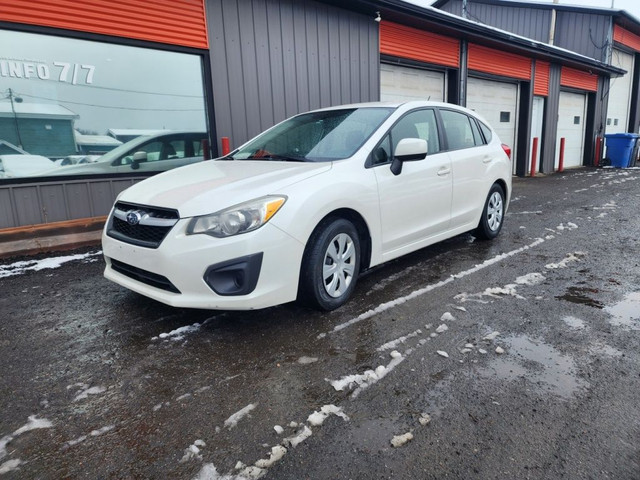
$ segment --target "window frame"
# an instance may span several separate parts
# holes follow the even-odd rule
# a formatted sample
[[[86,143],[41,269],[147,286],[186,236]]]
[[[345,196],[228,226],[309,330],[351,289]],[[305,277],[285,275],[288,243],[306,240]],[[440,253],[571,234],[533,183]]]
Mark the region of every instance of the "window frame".
[[[379,142],[378,141],[365,161],[365,168],[369,169],[391,164],[394,158],[394,154],[392,150],[386,162],[382,163],[374,163],[374,153],[388,138],[389,140],[391,148],[393,144],[391,134],[392,130],[406,117],[411,114],[422,111],[433,111],[435,120],[436,131],[439,144],[439,151],[427,154],[426,160],[429,156],[438,154],[446,151],[443,147],[443,141],[442,124],[439,112],[439,108],[435,106],[429,106],[425,107],[420,107],[407,111],[390,126],[383,135]]]

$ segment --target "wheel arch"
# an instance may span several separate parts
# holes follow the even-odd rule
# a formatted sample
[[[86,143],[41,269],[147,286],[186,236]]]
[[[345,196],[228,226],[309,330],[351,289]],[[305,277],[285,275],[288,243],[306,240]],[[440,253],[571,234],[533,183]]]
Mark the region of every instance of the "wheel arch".
[[[368,269],[370,265],[372,251],[371,236],[369,227],[363,216],[355,210],[350,208],[340,208],[327,213],[316,225],[306,241],[305,251],[309,241],[318,229],[331,220],[340,218],[348,220],[354,225],[358,233],[360,244],[361,253],[360,272]]]

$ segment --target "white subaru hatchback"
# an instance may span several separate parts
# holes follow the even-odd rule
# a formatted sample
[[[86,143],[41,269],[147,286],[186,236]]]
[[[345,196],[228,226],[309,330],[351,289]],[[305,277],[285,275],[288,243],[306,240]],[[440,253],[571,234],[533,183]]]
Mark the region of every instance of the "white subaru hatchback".
[[[512,188],[510,150],[502,144],[490,126],[472,111],[450,104],[430,102],[410,102],[401,104],[375,103],[334,107],[297,115],[276,125],[224,157],[175,169],[144,180],[119,195],[105,226],[102,239],[107,278],[134,291],[173,306],[212,309],[257,309],[297,300],[325,311],[344,305],[354,290],[359,274],[366,269],[470,230],[483,239],[492,239],[501,231]]]

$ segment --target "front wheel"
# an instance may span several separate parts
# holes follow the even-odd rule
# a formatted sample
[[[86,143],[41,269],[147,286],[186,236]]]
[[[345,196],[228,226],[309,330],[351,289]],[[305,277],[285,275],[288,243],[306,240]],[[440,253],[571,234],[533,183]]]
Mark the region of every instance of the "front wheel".
[[[304,303],[318,309],[328,311],[336,309],[345,303],[351,295],[355,287],[360,267],[361,255],[359,235],[355,227],[350,221],[340,218],[331,218],[322,222],[316,229],[309,240],[302,260],[298,298]]]
[[[499,233],[502,227],[505,213],[505,196],[504,191],[499,184],[494,184],[491,189],[485,203],[479,224],[474,233],[478,238],[489,240],[495,238]]]

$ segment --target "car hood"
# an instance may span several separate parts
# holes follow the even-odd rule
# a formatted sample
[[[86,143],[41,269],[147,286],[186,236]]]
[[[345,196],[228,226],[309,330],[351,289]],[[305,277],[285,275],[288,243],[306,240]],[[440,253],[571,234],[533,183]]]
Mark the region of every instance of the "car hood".
[[[166,208],[177,209],[182,217],[190,217],[212,213],[236,204],[266,195],[282,193],[283,188],[331,169],[331,163],[312,163],[261,161],[221,161],[207,161],[175,169],[149,178],[127,189],[118,199],[120,201]]]
[[[41,171],[45,168],[55,167],[55,164],[48,158],[40,155],[24,154],[6,154],[4,155],[0,155],[0,161],[7,177],[12,177],[29,176]]]

